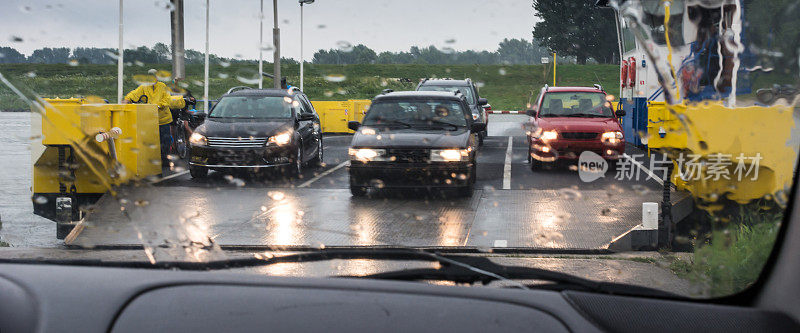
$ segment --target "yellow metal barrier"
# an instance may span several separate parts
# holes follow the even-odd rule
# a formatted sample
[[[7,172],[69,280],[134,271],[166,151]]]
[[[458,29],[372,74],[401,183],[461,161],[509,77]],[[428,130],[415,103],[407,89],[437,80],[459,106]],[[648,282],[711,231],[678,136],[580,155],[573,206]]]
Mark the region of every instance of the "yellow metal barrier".
[[[763,107],[759,106],[728,108],[718,103],[699,104],[690,106],[682,105],[669,106],[662,102],[650,102],[648,108],[648,145],[650,149],[659,149],[667,153],[676,165],[672,180],[678,188],[687,190],[708,204],[724,197],[739,203],[745,203],[762,198],[773,199],[780,204],[784,204],[791,185],[797,154],[798,128],[791,108],[784,106]],[[723,164],[726,170],[709,170],[720,155],[730,158],[730,164]],[[689,175],[687,162],[699,155],[699,167],[693,166],[700,176]],[[678,167],[681,154],[685,180],[681,178]],[[739,179],[741,174],[753,167],[752,173]],[[730,175],[726,177],[716,177],[719,173]],[[666,133],[661,137],[659,130]],[[752,177],[757,170],[757,178]]]
[[[56,198],[64,197],[72,199],[70,206],[76,210],[79,204],[90,203],[118,185],[160,174],[161,170],[157,106],[149,104],[89,104],[83,99],[46,99],[45,108],[42,118],[42,148],[31,151],[41,151],[33,166],[33,186],[34,198],[41,197],[43,202],[35,202],[34,212],[47,218],[56,219]],[[108,133],[117,127],[122,131],[112,140],[96,141],[97,134]],[[76,215],[73,211],[73,221]]]
[[[347,101],[312,101],[312,104],[319,115],[321,120],[322,131],[326,133],[354,133],[347,126],[348,121],[361,121],[369,107],[371,100],[349,100]]]

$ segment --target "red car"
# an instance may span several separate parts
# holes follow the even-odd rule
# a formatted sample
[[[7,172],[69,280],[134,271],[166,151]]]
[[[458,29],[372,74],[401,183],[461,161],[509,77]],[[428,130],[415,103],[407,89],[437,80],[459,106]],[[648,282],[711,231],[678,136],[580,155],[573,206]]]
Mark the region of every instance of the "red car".
[[[607,95],[599,85],[592,87],[550,87],[546,85],[542,89],[536,102],[527,113],[532,118],[528,125],[529,161],[533,170],[545,163],[561,160],[577,160],[583,151],[592,151],[607,160],[616,160],[624,153],[625,141],[623,131],[618,119],[626,114],[623,110],[614,110],[611,103],[613,96]]]

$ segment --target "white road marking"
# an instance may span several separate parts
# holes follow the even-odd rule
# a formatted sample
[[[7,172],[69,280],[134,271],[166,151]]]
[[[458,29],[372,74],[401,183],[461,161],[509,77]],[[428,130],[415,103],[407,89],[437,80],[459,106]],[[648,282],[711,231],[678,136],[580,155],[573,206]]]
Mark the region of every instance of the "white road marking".
[[[185,175],[189,173],[189,170],[184,170],[168,176],[164,177],[161,178],[152,182],[153,184],[157,183],[171,179],[179,177]]]
[[[508,144],[506,152],[505,159],[503,175],[503,184],[502,189],[507,190],[505,189],[510,189],[511,179],[511,163],[512,155],[513,137],[508,137]]]
[[[342,163],[330,169],[329,169],[313,178],[305,182],[298,186],[298,188],[304,188],[309,186],[313,183],[324,177],[349,164],[349,161],[346,161]]]
[[[656,181],[658,183],[663,186],[663,180],[646,167],[639,162],[637,161],[627,154],[623,154],[623,157],[627,158],[632,164],[636,166],[643,171],[650,177]]]
[[[508,246],[507,240],[495,240],[493,246],[493,247],[498,248],[504,248]]]

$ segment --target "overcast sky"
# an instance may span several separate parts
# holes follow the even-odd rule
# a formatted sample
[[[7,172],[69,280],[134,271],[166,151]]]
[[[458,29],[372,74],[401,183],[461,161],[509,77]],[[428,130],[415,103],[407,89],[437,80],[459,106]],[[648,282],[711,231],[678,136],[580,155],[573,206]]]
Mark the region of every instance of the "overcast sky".
[[[407,51],[411,45],[444,47],[448,46],[458,50],[495,50],[502,38],[530,38],[535,20],[531,0],[317,0],[314,4],[305,6],[305,56],[307,60],[316,50],[335,48],[340,41],[366,45],[377,51]],[[11,46],[28,55],[37,48],[58,46],[117,47],[118,29],[118,0],[79,0],[57,1],[27,0],[2,0],[3,4],[0,19],[1,46]],[[259,0],[211,0],[211,52],[226,57],[258,58],[258,23]],[[143,45],[151,46],[158,41],[170,45],[170,24],[169,11],[164,9],[169,0],[124,0],[124,42],[126,48]],[[300,11],[297,0],[278,0],[282,47],[282,56],[300,59],[299,39]],[[185,43],[187,48],[204,51],[204,34],[205,0],[185,0]],[[265,0],[264,41],[270,46],[273,20],[271,0]],[[21,37],[23,42],[12,42],[13,37]],[[271,58],[271,52],[265,52],[265,59]]]

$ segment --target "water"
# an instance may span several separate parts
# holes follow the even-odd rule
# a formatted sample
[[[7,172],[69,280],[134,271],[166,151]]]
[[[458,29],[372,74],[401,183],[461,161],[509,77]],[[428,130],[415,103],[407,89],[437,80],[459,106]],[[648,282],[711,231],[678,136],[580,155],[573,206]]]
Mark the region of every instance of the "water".
[[[0,218],[2,225],[0,232],[0,240],[4,241],[15,247],[53,247],[62,243],[55,236],[55,222],[34,215],[31,201],[32,171],[30,146],[31,134],[30,128],[31,114],[26,112],[18,113],[12,113],[0,112],[0,157],[0,187]]]

